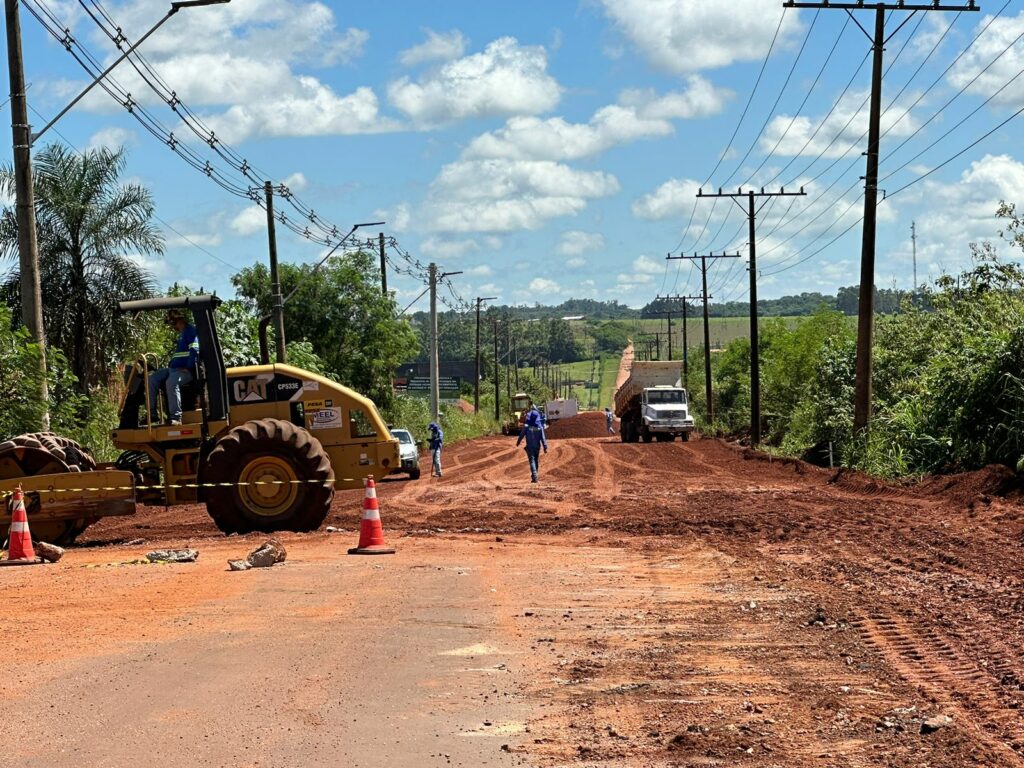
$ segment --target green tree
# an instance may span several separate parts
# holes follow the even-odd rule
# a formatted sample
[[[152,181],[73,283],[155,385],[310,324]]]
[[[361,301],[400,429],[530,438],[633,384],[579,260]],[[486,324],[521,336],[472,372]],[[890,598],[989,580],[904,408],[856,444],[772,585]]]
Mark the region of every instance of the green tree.
[[[298,286],[298,291],[285,305],[285,334],[290,341],[308,341],[312,351],[323,361],[327,371],[341,382],[371,397],[382,405],[391,399],[391,376],[401,363],[415,357],[418,345],[416,335],[406,320],[398,317],[395,302],[381,293],[376,262],[371,254],[356,252],[333,260],[314,273],[312,265],[281,264],[282,292],[287,296]],[[269,314],[271,308],[269,270],[263,264],[243,269],[231,278],[238,295],[249,308],[261,315]]]
[[[117,301],[150,297],[154,286],[151,276],[131,255],[148,256],[163,253],[163,236],[152,222],[154,206],[149,191],[137,184],[120,182],[125,165],[124,150],[95,149],[80,155],[58,144],[47,146],[34,158],[35,188],[44,318],[48,345],[61,350],[69,361],[80,392],[87,393],[90,386],[106,382],[113,362],[134,350],[139,338],[131,319],[117,313]],[[16,216],[12,206],[0,213],[0,257],[16,259],[18,253]],[[11,307],[20,305],[18,268],[14,268],[6,275],[5,294]],[[0,170],[0,191],[13,198],[14,181],[12,168]]]

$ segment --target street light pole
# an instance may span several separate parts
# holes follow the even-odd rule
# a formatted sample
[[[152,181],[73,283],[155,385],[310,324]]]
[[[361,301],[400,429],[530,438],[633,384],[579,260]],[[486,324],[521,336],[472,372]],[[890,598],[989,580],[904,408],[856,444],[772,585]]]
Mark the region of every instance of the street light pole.
[[[352,226],[348,233],[314,266],[313,270],[302,278],[285,298],[281,299],[281,306],[288,303],[311,277],[315,275],[323,265],[351,236],[358,228],[372,226],[382,226],[387,222],[376,222],[358,223]],[[258,326],[258,334],[261,364],[265,365],[269,364],[269,349],[267,328],[274,316],[272,312],[262,317]],[[281,315],[283,323],[283,309]]]
[[[70,110],[77,104],[97,85],[154,33],[167,21],[179,11],[186,8],[228,3],[231,0],[181,0],[172,3],[170,8],[165,15],[148,31],[125,51],[101,73],[48,123],[39,132],[32,134],[30,143],[33,144]],[[10,0],[6,0],[8,5],[12,4]]]

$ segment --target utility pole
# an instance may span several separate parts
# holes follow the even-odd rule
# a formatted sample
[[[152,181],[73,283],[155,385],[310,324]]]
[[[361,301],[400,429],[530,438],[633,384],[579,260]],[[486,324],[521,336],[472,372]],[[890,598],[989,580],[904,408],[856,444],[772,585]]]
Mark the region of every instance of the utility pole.
[[[520,391],[519,374],[518,340],[518,339],[513,339],[513,360],[515,380],[515,388],[518,393]]]
[[[430,326],[431,330],[430,349],[430,396],[431,418],[437,418],[440,414],[440,389],[439,382],[440,376],[438,338],[437,285],[439,281],[451,276],[462,274],[462,272],[438,273],[437,265],[433,262],[428,265],[428,283],[430,295]]]
[[[714,261],[721,258],[740,258],[740,254],[723,254],[694,255],[666,256],[667,260],[675,260],[680,259],[694,261],[699,261],[702,278],[703,320],[705,371],[705,392],[706,396],[708,425],[714,424],[714,409],[711,370],[711,358],[708,301],[714,297],[709,296],[707,282],[708,260]]]
[[[476,378],[474,392],[475,392],[474,399],[475,412],[479,414],[480,406],[480,392],[482,371],[481,346],[481,329],[480,312],[482,303],[486,301],[495,300],[497,297],[477,297],[475,301],[476,311],[476,338],[475,348],[476,354],[475,359],[476,363],[475,368]]]
[[[867,429],[871,419],[872,391],[872,356],[874,309],[874,287],[881,110],[885,45],[919,12],[938,11],[951,12],[980,11],[974,0],[965,3],[943,4],[938,0],[931,2],[908,3],[903,0],[886,3],[847,2],[786,0],[784,8],[843,9],[872,42],[873,62],[865,184],[865,200],[862,241],[861,271],[858,310],[858,333],[855,375],[854,429],[858,433]],[[887,38],[885,32],[885,13],[890,10],[911,12]],[[870,34],[857,20],[851,11],[873,9],[875,13],[874,35]]]
[[[271,297],[272,311],[275,333],[276,361],[281,364],[286,363],[286,344],[284,326],[284,305],[279,272],[275,222],[273,204],[273,186],[271,181],[265,181],[264,188],[267,218],[271,287]]]
[[[493,320],[494,354],[495,414],[495,421],[500,423],[501,419],[500,406],[500,369],[498,343],[498,321],[496,315]]]
[[[20,281],[21,320],[39,350],[40,388],[34,394],[45,406],[48,402],[48,386],[46,376],[46,343],[42,307],[41,285],[31,157],[31,131],[28,115],[20,24],[19,0],[5,0],[5,14],[12,122],[12,139]],[[45,407],[41,427],[45,430],[49,430],[49,412]]]
[[[802,186],[799,192],[787,192],[781,187],[779,192],[765,192],[764,187],[758,192],[751,189],[745,192],[741,189],[734,193],[723,193],[721,189],[717,193],[705,194],[699,189],[698,198],[729,198],[742,209],[738,198],[747,198],[747,209],[749,237],[749,258],[750,352],[751,445],[756,446],[761,442],[761,407],[759,361],[759,323],[757,299],[756,234],[756,221],[757,215],[770,199],[780,197],[797,197],[806,195]],[[756,208],[756,198],[764,198],[767,200]]]
[[[666,311],[669,319],[669,337],[670,359],[672,359],[671,349],[672,339],[671,318],[672,314],[682,315],[682,355],[684,388],[689,389],[688,382],[688,301],[702,299],[702,296],[658,296],[657,300],[664,302],[672,302],[667,306],[674,307]]]
[[[912,296],[916,294],[918,287],[917,272],[916,249],[916,222],[912,221],[911,229],[912,235],[912,247],[913,269],[913,285]]]
[[[379,232],[379,251],[381,278],[382,292],[385,297],[388,295],[387,280],[385,243],[385,236],[383,232]]]
[[[646,312],[643,317],[654,318],[666,317],[668,325],[667,337],[668,355],[669,360],[673,360],[672,333],[672,316],[673,312],[670,308],[659,312]],[[655,301],[664,301],[667,297],[656,296]],[[654,335],[660,339],[660,332],[657,332]],[[660,358],[660,345],[659,347],[659,360]]]
[[[430,345],[429,349],[430,369],[430,413],[431,419],[436,419],[439,413],[440,402],[439,377],[438,335],[437,300],[437,267],[435,263],[431,262],[428,267],[428,274],[430,298]]]
[[[505,322],[505,348],[506,370],[506,379],[507,395],[511,403],[512,397],[512,378],[510,366],[511,364],[511,322],[510,318],[506,317]]]

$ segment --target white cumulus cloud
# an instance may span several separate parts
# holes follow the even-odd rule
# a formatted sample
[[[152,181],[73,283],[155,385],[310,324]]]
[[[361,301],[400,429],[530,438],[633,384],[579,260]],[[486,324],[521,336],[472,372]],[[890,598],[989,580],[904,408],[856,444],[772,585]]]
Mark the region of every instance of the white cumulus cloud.
[[[401,52],[399,56],[399,61],[403,66],[412,67],[428,62],[439,61],[446,61],[458,58],[464,54],[468,42],[460,30],[454,29],[448,32],[439,32],[429,29],[425,29],[426,40]]]
[[[604,248],[605,242],[604,236],[599,233],[590,233],[578,230],[570,230],[562,233],[556,250],[560,255],[577,256]]]
[[[348,63],[361,56],[369,35],[364,29],[338,29],[333,11],[325,3],[302,0],[249,0],[181,12],[145,45],[146,56],[163,82],[186,104],[195,110],[224,141],[240,142],[254,136],[300,136],[381,132],[394,129],[397,122],[380,117],[377,96],[366,86],[344,95],[336,92],[308,70]],[[153,22],[153,4],[142,0],[130,0],[111,9],[113,20],[128,33],[148,28]],[[158,104],[159,98],[133,68],[123,67],[112,75],[122,88],[142,104]],[[83,107],[97,111],[112,111],[120,108],[98,90],[83,101]],[[78,23],[89,24],[91,37],[109,47],[109,42],[87,17]]]
[[[90,150],[103,148],[108,150],[115,151],[123,147],[134,145],[137,139],[137,134],[133,131],[115,126],[111,126],[99,130],[90,137],[87,146]]]
[[[656,220],[686,215],[692,210],[696,196],[700,187],[700,183],[690,179],[672,179],[665,182],[654,191],[644,195],[632,204],[632,212],[636,217],[650,220]]]
[[[658,260],[646,255],[642,255],[634,260],[633,265],[634,272],[638,275],[659,275],[665,272],[665,265],[663,260]]]
[[[251,235],[259,232],[266,231],[267,223],[267,217],[264,210],[254,205],[241,210],[230,222],[231,229],[236,233],[243,236]]]
[[[780,5],[769,0],[710,0],[683,2],[676,0],[601,0],[607,15],[630,43],[658,69],[675,74],[686,74],[703,70],[724,67],[738,61],[748,61],[762,59],[767,52],[779,23]],[[801,29],[796,12],[787,10],[780,33],[783,46]]]
[[[771,120],[760,141],[760,150],[782,156],[808,155],[834,158],[849,154],[866,143],[869,119],[869,94],[865,91],[851,92],[842,98],[825,121],[818,117],[778,115]],[[881,129],[888,138],[908,137],[918,129],[918,121],[907,109],[914,97],[910,96],[884,111],[881,118]]]
[[[565,160],[578,159],[602,153],[617,145],[643,139],[672,135],[675,129],[671,119],[704,117],[721,111],[727,98],[727,92],[716,90],[702,78],[693,77],[687,91],[658,96],[652,91],[625,91],[619,104],[607,105],[597,110],[587,123],[572,123],[559,116],[543,119],[533,116],[518,116],[510,118],[502,128],[476,137],[466,149],[465,156],[470,157]]]
[[[432,184],[423,211],[427,227],[435,231],[456,232],[501,232],[538,229],[554,218],[577,214],[585,208],[589,199],[604,197],[616,193],[620,187],[615,176],[598,171],[582,171],[552,161],[493,160],[460,160],[444,166]]]
[[[993,21],[991,16],[985,16],[978,21],[979,30],[990,24],[988,28],[968,50],[948,75],[949,83],[957,89],[967,87],[970,82],[969,92],[987,98],[1013,79],[1013,82],[996,96],[992,103],[1004,106],[1019,107],[1024,97],[1024,77],[1018,75],[1024,68],[1024,42],[1018,39],[1024,31],[1024,10],[1016,16],[999,18]],[[981,70],[991,64],[982,75]]]
[[[418,124],[433,125],[461,119],[541,113],[551,109],[560,101],[561,87],[547,71],[547,57],[545,49],[539,46],[521,46],[514,37],[502,37],[492,42],[481,52],[448,62],[414,82],[406,76],[388,85],[388,99],[394,106]]]
[[[530,291],[535,293],[552,294],[556,294],[560,292],[561,286],[556,282],[547,278],[538,278],[533,279],[529,285]]]

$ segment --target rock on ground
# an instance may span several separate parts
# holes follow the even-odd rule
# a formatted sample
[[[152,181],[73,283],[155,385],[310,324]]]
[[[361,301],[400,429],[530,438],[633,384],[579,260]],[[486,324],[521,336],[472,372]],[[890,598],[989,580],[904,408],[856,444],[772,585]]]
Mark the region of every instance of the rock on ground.
[[[54,563],[59,561],[64,554],[65,550],[61,547],[44,542],[34,542],[33,547],[36,555],[49,562]]]
[[[248,555],[246,560],[251,567],[270,567],[277,563],[283,562],[286,558],[286,550],[282,543],[277,539],[270,539]]]

